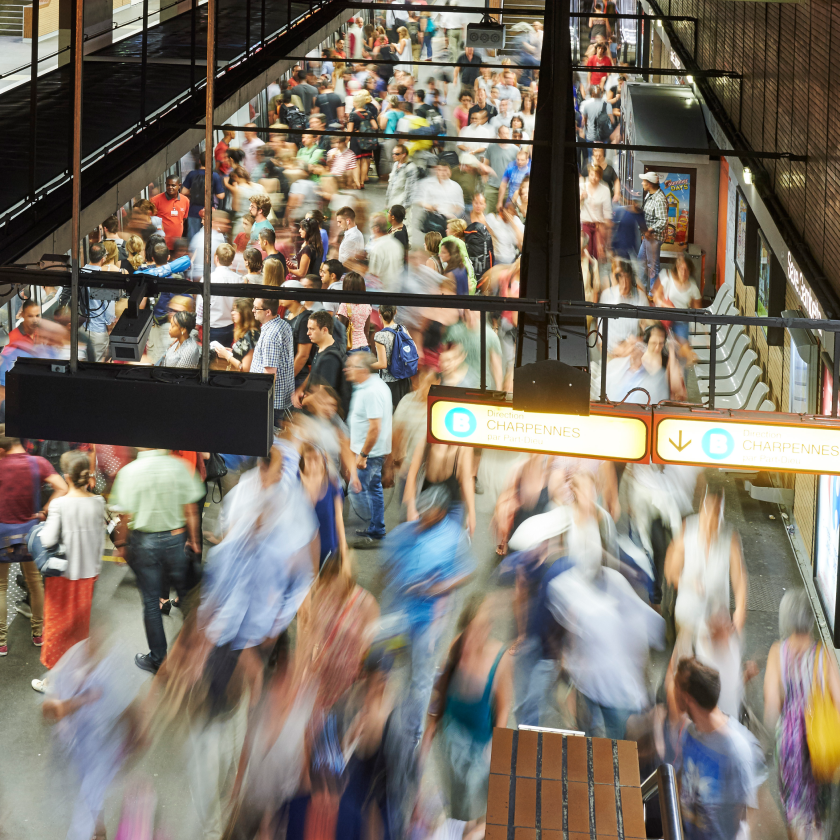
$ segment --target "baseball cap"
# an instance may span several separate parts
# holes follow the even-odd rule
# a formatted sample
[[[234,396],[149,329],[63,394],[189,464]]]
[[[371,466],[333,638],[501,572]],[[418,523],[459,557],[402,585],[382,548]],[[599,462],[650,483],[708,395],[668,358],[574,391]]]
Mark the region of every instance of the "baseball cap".
[[[640,175],[640,180],[646,180],[651,183],[658,184],[660,183],[660,177],[658,173],[652,172],[645,172]]]

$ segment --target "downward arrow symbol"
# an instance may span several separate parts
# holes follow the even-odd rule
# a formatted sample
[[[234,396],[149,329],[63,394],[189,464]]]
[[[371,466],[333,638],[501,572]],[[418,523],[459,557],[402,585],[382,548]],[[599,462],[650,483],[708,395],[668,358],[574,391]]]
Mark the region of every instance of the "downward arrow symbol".
[[[669,442],[681,453],[691,442],[691,440],[687,441],[683,444],[682,437],[682,431],[681,429],[678,436],[679,444],[675,443],[673,439],[669,438]]]

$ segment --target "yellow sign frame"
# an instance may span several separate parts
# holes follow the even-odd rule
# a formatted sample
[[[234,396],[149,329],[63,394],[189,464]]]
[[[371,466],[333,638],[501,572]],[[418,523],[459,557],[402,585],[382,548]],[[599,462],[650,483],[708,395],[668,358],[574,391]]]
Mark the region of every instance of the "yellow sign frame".
[[[689,409],[655,408],[653,412],[653,433],[651,439],[651,462],[663,464],[687,464],[695,466],[809,474],[840,474],[840,422],[828,417],[748,411],[733,412],[693,411]]]
[[[428,402],[427,435],[430,442],[514,451],[519,451],[627,462],[645,462],[649,461],[651,410],[635,405],[592,405],[589,416],[517,411],[507,401],[495,399],[493,394],[437,386],[431,391]]]

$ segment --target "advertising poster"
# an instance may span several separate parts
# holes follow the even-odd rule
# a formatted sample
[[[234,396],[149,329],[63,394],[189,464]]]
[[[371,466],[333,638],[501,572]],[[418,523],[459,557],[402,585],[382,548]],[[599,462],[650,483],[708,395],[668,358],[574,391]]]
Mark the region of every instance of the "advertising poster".
[[[668,221],[666,227],[664,242],[668,244],[685,244],[693,240],[693,220],[691,214],[692,179],[689,173],[676,173],[668,172],[660,182],[661,188],[665,194],[668,205]]]
[[[756,309],[758,317],[767,317],[769,313],[770,275],[770,250],[761,232],[759,230],[759,260],[758,283],[756,302]]]
[[[840,476],[822,476],[818,480],[818,507],[816,532],[815,581],[832,635],[835,627],[838,574],[838,551],[840,547]],[[831,372],[824,368],[822,414],[830,414],[832,394]]]
[[[747,220],[748,206],[746,200],[742,194],[738,191],[737,196],[737,205],[735,239],[735,264],[742,278],[745,276],[745,262],[746,242]]]

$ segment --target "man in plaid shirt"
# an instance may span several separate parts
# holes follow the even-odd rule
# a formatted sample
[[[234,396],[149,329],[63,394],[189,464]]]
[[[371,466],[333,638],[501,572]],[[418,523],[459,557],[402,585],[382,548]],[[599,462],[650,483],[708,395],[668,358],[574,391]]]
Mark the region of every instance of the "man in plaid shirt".
[[[250,372],[274,374],[275,378],[274,404],[274,425],[279,428],[285,411],[292,407],[292,396],[294,389],[294,370],[293,335],[291,327],[284,319],[279,317],[279,300],[256,299],[253,305],[254,316],[261,325],[260,336],[255,347]]]
[[[667,221],[668,209],[667,201],[664,193],[660,187],[660,177],[658,173],[652,172],[645,172],[640,177],[644,191],[643,208],[645,222],[647,229],[644,234],[638,256],[639,260],[646,266],[646,288],[649,293],[659,275],[660,267],[660,254],[661,244],[664,238]]]

